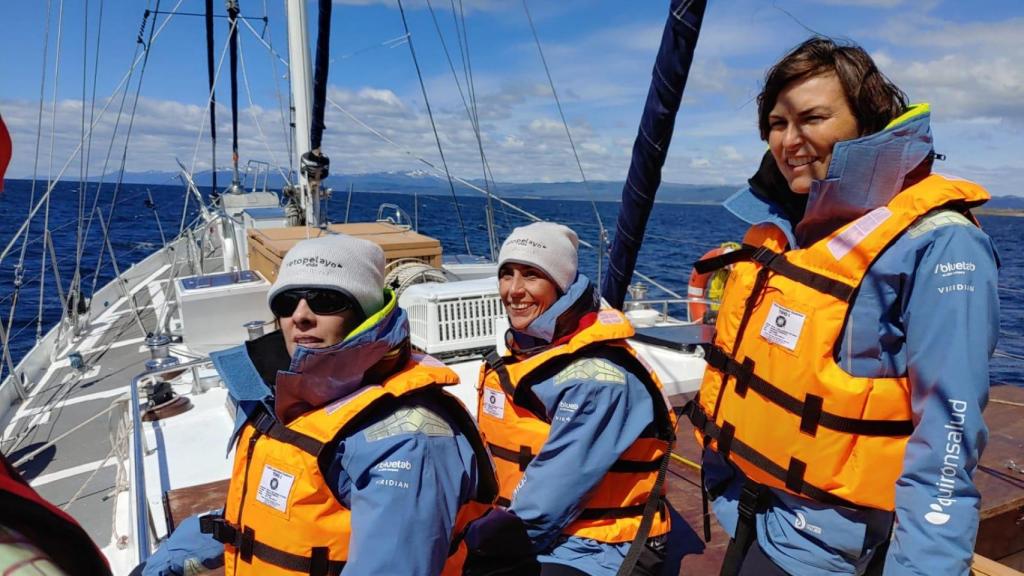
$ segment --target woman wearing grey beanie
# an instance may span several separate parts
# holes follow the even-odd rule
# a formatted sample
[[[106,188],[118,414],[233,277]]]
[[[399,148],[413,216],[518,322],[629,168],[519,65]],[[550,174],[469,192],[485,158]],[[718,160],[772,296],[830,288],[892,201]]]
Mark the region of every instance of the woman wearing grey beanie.
[[[495,494],[493,472],[479,435],[463,406],[442,388],[458,383],[457,375],[435,359],[411,352],[407,317],[392,291],[383,287],[384,254],[375,243],[343,235],[331,235],[299,242],[288,252],[268,296],[268,305],[278,320],[280,330],[212,356],[238,408],[235,463],[225,509],[189,524],[193,531],[176,531],[146,566],[145,574],[179,574],[198,560],[212,566],[218,562],[209,551],[219,549],[227,574],[339,574],[362,576],[389,574],[425,576],[460,574],[465,551],[457,539],[468,521],[483,515]],[[208,550],[205,559],[184,551]]]
[[[660,468],[669,454],[675,421],[664,400],[657,379],[639,361],[625,339],[634,334],[631,325],[619,311],[601,308],[595,285],[577,271],[577,234],[563,225],[541,222],[515,229],[502,246],[499,258],[499,291],[511,325],[506,337],[509,353],[489,356],[479,389],[478,424],[494,460],[499,482],[499,507],[470,525],[465,538],[470,549],[467,574],[613,575],[619,573],[650,575],[679,572],[677,567],[664,566],[670,522],[669,504],[662,497]]]

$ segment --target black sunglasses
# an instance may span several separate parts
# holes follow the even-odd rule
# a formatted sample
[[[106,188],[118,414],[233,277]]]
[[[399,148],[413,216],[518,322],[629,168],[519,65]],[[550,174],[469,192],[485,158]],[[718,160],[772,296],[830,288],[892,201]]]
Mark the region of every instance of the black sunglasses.
[[[312,312],[319,315],[325,315],[336,314],[347,311],[353,307],[352,301],[347,295],[335,290],[315,288],[311,289],[293,289],[285,291],[275,296],[269,305],[273,314],[279,318],[292,316],[301,300],[306,300],[307,304]]]

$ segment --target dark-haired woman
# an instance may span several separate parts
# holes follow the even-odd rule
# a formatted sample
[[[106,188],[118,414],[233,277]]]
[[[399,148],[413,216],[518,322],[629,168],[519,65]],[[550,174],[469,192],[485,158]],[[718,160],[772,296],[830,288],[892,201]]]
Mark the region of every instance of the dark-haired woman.
[[[733,536],[723,569],[726,574],[967,574],[978,524],[979,495],[971,479],[988,435],[982,415],[989,391],[988,362],[998,336],[997,256],[991,242],[968,211],[989,198],[978,184],[935,174],[928,105],[908,106],[906,96],[881,74],[863,48],[814,37],[794,49],[769,70],[758,102],[760,132],[771,148],[749,186],[728,201],[729,210],[751,224],[742,249],[716,262],[721,266],[736,260],[718,318],[716,339],[706,354],[709,366],[698,399],[688,408],[704,452],[705,488],[720,524]]]

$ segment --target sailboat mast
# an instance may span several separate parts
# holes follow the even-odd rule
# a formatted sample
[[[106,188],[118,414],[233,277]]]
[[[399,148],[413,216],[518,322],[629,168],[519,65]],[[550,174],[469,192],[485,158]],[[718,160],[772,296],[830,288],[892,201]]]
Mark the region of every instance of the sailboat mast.
[[[311,62],[308,38],[307,13],[304,0],[287,0],[289,63],[289,73],[293,111],[293,129],[296,166],[301,166],[301,155],[310,149],[311,113],[312,106],[311,73]],[[300,205],[304,212],[307,225],[317,226],[320,222],[319,201],[313,195],[307,175],[299,169],[298,180]]]

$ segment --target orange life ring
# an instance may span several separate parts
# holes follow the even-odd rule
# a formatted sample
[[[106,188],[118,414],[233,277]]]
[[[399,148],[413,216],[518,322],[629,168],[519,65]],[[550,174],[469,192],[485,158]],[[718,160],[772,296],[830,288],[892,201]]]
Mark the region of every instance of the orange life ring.
[[[687,293],[689,298],[696,298],[705,300],[709,299],[709,283],[718,271],[714,271],[702,274],[693,269],[689,278]],[[687,306],[689,319],[692,323],[702,321],[709,309],[709,304],[705,302],[690,301]],[[739,247],[736,243],[726,242],[720,246],[710,249],[699,260],[706,260],[733,251]],[[712,308],[717,309],[717,305]]]

